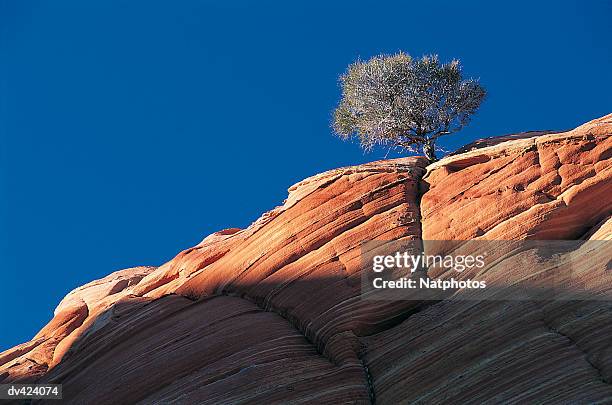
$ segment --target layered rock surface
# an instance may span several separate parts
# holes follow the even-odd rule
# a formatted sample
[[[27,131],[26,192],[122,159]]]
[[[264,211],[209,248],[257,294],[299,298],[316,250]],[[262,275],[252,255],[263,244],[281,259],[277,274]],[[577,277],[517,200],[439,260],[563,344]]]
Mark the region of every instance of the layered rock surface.
[[[229,229],[213,234],[158,268],[143,267],[123,270],[74,290],[59,304],[53,319],[33,340],[0,354],[0,382],[37,381],[63,384],[66,403],[280,403],[382,403],[579,402],[612,401],[612,304],[608,301],[485,301],[461,299],[462,290],[442,301],[371,301],[360,297],[364,242],[371,240],[412,241],[431,240],[612,239],[612,114],[565,133],[513,137],[500,143],[488,140],[429,166],[423,158],[402,158],[335,170],[311,177],[292,187],[284,204],[265,214],[245,230]],[[528,269],[491,267],[481,276],[493,285],[528,277]],[[610,281],[582,268],[589,288],[599,292],[611,289]],[[599,251],[577,252],[602,265],[609,259]],[[429,277],[444,278],[449,275],[430,268]]]

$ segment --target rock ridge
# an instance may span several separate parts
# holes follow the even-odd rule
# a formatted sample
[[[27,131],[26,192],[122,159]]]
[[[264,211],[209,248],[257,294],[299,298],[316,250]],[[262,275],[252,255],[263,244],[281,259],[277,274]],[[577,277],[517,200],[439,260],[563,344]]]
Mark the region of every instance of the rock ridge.
[[[290,186],[287,199],[244,229],[231,228],[216,232],[159,267],[139,267],[121,270],[71,291],[57,307],[53,319],[30,341],[0,354],[0,382],[34,381],[64,383],[64,397],[70,403],[111,403],[119,396],[126,403],[217,402],[278,402],[373,403],[529,401],[612,402],[612,346],[606,337],[612,333],[612,309],[606,301],[533,303],[529,302],[445,300],[370,301],[359,298],[365,240],[421,241],[433,240],[612,239],[611,203],[612,187],[612,113],[565,133],[535,132],[479,141],[431,165],[420,157],[386,160],[326,171]],[[527,276],[521,268],[508,275],[493,266],[481,275],[493,283]],[[586,277],[596,290],[611,289],[606,280]],[[604,253],[584,252],[596,263],[605,263]],[[153,367],[158,371],[150,378],[144,378]],[[509,378],[517,383],[512,386],[502,383]],[[104,378],[107,388],[94,384]],[[430,277],[447,277],[430,271]]]

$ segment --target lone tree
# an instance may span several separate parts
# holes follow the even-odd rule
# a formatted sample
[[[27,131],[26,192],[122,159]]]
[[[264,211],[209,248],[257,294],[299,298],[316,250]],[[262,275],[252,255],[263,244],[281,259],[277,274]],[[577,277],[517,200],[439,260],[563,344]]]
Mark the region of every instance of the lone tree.
[[[368,151],[375,145],[389,145],[399,147],[411,152],[417,152],[419,145],[430,162],[436,161],[436,140],[441,136],[457,132],[470,121],[470,117],[478,109],[486,94],[485,89],[474,79],[463,79],[459,61],[454,59],[451,63],[441,64],[437,55],[424,56],[420,59],[415,59],[402,52],[391,56],[379,55],[366,62],[358,61],[350,65],[345,73],[340,78],[342,90],[342,98],[334,113],[333,126],[336,133],[345,140],[356,136],[364,149]]]

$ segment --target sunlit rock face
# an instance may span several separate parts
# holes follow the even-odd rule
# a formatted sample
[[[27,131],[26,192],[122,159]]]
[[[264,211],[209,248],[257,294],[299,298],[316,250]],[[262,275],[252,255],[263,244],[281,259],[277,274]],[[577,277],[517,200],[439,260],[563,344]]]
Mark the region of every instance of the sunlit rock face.
[[[446,158],[430,166],[423,180],[425,191],[422,196],[423,234],[424,239],[444,240],[480,238],[510,240],[526,238],[547,239],[579,239],[610,212],[612,167],[610,161],[612,146],[612,114],[600,119],[592,121],[568,132],[509,141]]]
[[[324,172],[292,186],[286,201],[243,230],[232,228],[217,232],[160,267],[141,267],[118,271],[70,292],[57,308],[53,319],[30,341],[0,354],[0,382],[32,382],[62,383],[65,403],[334,403],[449,403],[516,402],[587,403],[612,401],[612,303],[608,301],[485,301],[461,299],[462,290],[444,300],[371,301],[360,298],[364,243],[370,241],[574,239],[601,240],[612,239],[612,118],[611,114],[564,133],[534,133],[480,141],[432,165],[418,157],[382,161]],[[530,277],[529,268],[492,266],[480,275],[494,286]],[[593,292],[612,288],[607,281],[585,267],[579,273]],[[606,266],[610,257],[584,248],[573,253],[587,257],[590,266]],[[567,269],[558,265],[549,274],[562,275]],[[447,274],[430,270],[431,278],[445,278]]]

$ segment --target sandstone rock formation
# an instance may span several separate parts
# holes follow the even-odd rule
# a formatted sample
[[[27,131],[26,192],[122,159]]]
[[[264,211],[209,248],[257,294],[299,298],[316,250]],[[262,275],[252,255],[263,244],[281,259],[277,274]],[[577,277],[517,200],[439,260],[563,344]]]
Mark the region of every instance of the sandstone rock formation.
[[[0,354],[0,383],[34,381],[63,384],[65,402],[70,403],[374,403],[577,403],[612,402],[612,302],[604,300],[555,301],[461,300],[462,290],[441,301],[406,300],[396,301],[366,300],[360,297],[364,241],[379,239],[395,241],[565,239],[603,240],[612,238],[612,114],[567,132],[482,142],[429,166],[423,158],[404,158],[339,169],[311,177],[290,188],[287,200],[245,229],[229,229],[215,233],[158,268],[141,267],[119,271],[72,291],[59,305],[51,322],[30,341]],[[492,266],[482,275],[492,286],[530,277],[529,268]],[[593,292],[610,292],[612,282],[587,268],[575,269]],[[598,266],[609,266],[609,252],[584,249],[576,251]],[[449,275],[430,269],[429,277],[443,278]],[[561,266],[549,274],[566,274]]]

